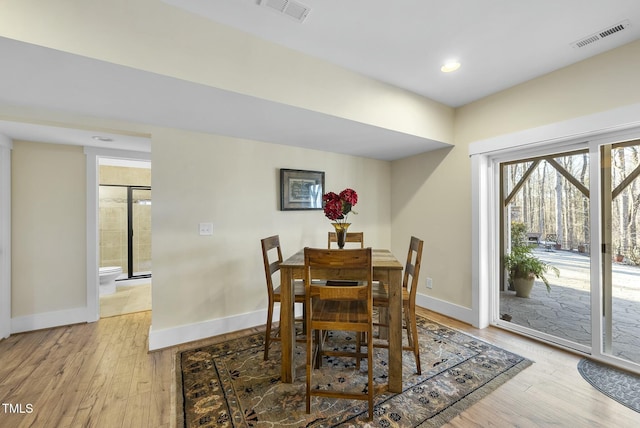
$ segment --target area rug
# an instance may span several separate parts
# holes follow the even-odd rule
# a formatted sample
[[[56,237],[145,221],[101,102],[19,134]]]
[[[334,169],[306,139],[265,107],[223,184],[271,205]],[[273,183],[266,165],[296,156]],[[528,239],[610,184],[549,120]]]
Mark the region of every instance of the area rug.
[[[603,364],[587,359],[582,359],[578,364],[578,370],[584,379],[598,390],[614,400],[635,411],[640,413],[640,376]]]
[[[331,427],[346,426],[413,427],[439,427],[491,392],[531,364],[529,360],[458,331],[419,316],[418,323],[421,350],[422,374],[417,376],[413,353],[403,352],[403,393],[385,393],[376,394],[374,421],[367,421],[368,413],[366,401],[342,400],[312,397],[311,414],[305,413],[305,349],[300,343],[296,350],[295,361],[298,375],[292,384],[280,383],[280,342],[272,343],[268,361],[263,361],[263,335],[254,334],[218,344],[180,352],[176,357],[178,426],[191,427]],[[362,390],[366,388],[366,359],[356,371],[354,358],[325,358],[321,369],[314,370],[313,378],[320,383],[314,387],[323,388],[331,381],[334,388]],[[385,385],[387,380],[387,349],[376,348],[374,359],[374,375],[376,385]],[[336,348],[353,347],[353,337],[343,333],[334,333],[328,340]]]

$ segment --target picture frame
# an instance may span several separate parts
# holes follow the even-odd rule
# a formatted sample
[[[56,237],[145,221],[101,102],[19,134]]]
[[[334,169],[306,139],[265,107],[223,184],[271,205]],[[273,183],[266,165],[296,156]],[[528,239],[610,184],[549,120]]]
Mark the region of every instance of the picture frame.
[[[324,193],[325,181],[325,173],[322,171],[314,171],[290,169],[280,169],[280,208],[282,211],[293,210],[322,210],[322,197]]]

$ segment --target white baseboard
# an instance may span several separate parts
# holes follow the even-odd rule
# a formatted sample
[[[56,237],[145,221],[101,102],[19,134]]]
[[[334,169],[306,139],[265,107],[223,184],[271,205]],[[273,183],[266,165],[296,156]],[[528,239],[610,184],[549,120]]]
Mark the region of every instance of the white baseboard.
[[[267,310],[263,309],[258,311],[221,318],[175,327],[159,330],[154,330],[152,325],[149,330],[149,351],[156,350],[194,341],[249,328],[265,325],[267,316]],[[280,313],[278,304],[274,306],[273,322],[278,322]],[[295,304],[295,316],[302,316],[302,308],[300,304]]]
[[[474,318],[472,309],[434,298],[423,294],[417,293],[416,298],[416,305],[438,313],[461,321],[473,325]]]
[[[154,330],[152,325],[149,331],[149,350],[151,351],[186,343],[257,326],[264,325],[267,313],[266,309],[253,312],[191,324],[159,330]],[[427,309],[469,324],[473,324],[473,310],[418,293],[416,297],[416,304]],[[279,306],[275,307],[273,320],[277,321],[279,317]],[[296,315],[300,315],[298,308],[296,308]]]
[[[12,318],[11,321],[11,334],[62,326],[87,322],[87,308],[84,307],[65,310],[48,312]]]
[[[264,325],[267,315],[267,310],[262,310],[253,312],[191,324],[159,330],[154,330],[152,325],[149,331],[149,350],[151,351],[207,338],[222,334],[262,325]]]

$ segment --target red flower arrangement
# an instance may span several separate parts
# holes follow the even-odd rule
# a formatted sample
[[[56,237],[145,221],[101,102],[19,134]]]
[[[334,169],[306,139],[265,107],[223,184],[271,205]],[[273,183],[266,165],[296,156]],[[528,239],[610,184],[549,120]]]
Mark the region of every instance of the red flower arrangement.
[[[346,223],[347,215],[352,212],[358,214],[351,208],[356,205],[358,201],[358,195],[353,189],[347,188],[338,194],[333,192],[329,192],[323,195],[324,212],[326,217],[332,221],[339,223]]]

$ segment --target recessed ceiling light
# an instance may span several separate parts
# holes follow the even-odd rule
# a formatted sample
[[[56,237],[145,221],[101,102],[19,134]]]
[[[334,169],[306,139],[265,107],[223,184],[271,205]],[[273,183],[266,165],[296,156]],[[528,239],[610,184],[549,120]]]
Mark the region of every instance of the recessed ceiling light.
[[[461,65],[457,60],[450,60],[452,61],[448,61],[441,67],[441,71],[447,73],[455,71],[459,69]]]
[[[99,141],[105,142],[109,142],[113,141],[113,139],[108,137],[98,136],[92,136],[92,139]]]

